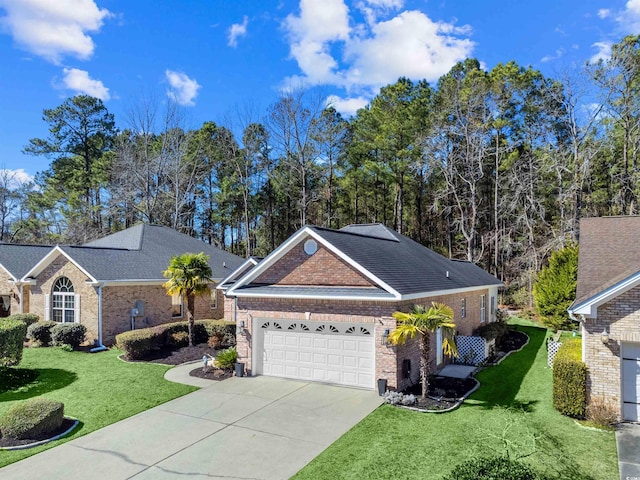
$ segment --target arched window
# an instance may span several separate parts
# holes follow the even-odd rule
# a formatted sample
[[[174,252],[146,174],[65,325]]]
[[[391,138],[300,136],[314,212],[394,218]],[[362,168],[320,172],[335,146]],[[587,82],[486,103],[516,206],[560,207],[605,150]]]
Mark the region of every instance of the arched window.
[[[73,284],[67,277],[59,277],[53,285],[52,294],[52,317],[53,321],[67,323],[73,323],[75,320],[75,298]]]

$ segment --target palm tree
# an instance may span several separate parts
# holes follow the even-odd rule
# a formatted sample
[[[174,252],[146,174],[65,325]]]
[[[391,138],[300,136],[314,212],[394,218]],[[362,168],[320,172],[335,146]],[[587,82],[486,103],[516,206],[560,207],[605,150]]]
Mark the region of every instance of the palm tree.
[[[211,269],[208,263],[209,257],[202,252],[198,254],[186,253],[172,257],[167,269],[162,275],[169,280],[163,284],[169,295],[179,295],[183,298],[187,298],[187,313],[189,342],[189,346],[193,346],[194,342],[194,325],[195,303],[195,296],[205,294],[210,291],[208,284],[212,281],[211,277],[212,273]]]
[[[392,316],[398,321],[397,328],[389,334],[389,341],[393,344],[404,344],[408,339],[412,339],[419,333],[421,337],[419,345],[420,351],[420,370],[422,389],[422,399],[426,398],[429,385],[428,377],[430,373],[431,335],[441,328],[443,338],[442,347],[445,354],[451,356],[459,356],[453,338],[456,326],[453,320],[453,310],[446,304],[433,302],[428,311],[424,306],[416,305],[410,313],[395,311]]]

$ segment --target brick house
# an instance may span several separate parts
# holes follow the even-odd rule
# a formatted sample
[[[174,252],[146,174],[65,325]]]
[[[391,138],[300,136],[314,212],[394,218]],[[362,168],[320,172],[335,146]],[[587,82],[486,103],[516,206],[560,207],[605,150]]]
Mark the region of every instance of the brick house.
[[[640,234],[640,216],[618,217],[585,218],[581,220],[579,248],[578,277],[576,299],[569,308],[570,317],[580,322],[582,334],[582,359],[588,367],[587,388],[589,399],[602,399],[614,408],[622,420],[639,421],[640,413],[640,244],[637,239]]]
[[[374,389],[376,379],[385,378],[391,388],[402,388],[419,380],[419,354],[417,341],[398,346],[388,345],[387,336],[397,325],[392,313],[398,310],[408,311],[416,304],[430,305],[434,301],[446,303],[454,310],[458,334],[470,335],[480,324],[496,320],[497,290],[501,282],[472,263],[448,259],[380,224],[350,226],[337,230],[309,226],[303,227],[272,253],[257,264],[246,264],[222,283],[220,287],[225,293],[225,316],[238,324],[238,353],[249,373],[321,381]],[[441,367],[446,360],[441,355],[441,335],[433,337],[433,367]]]
[[[140,328],[185,319],[183,299],[178,296],[170,297],[162,285],[166,280],[162,274],[173,256],[187,252],[208,254],[212,274],[211,296],[196,298],[196,319],[224,317],[224,303],[222,293],[214,287],[243,262],[241,258],[169,228],[155,225],[140,224],[81,246],[44,246],[0,244],[0,315],[31,312],[39,315],[42,320],[83,323],[87,328],[87,340],[100,344],[111,344],[117,334],[135,327]]]

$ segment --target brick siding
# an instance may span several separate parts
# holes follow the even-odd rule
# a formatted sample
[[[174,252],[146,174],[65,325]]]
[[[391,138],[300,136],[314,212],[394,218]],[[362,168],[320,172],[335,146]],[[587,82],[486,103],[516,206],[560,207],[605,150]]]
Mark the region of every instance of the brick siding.
[[[20,312],[20,307],[19,302],[20,298],[19,293],[19,288],[14,283],[8,282],[11,276],[4,268],[0,267],[0,295],[9,295],[11,299],[10,308],[10,314],[15,314]],[[26,285],[23,290],[27,288]]]
[[[251,283],[260,284],[283,285],[312,285],[335,286],[368,287],[372,286],[371,281],[320,244],[316,253],[308,256],[304,251],[303,242],[295,246],[265,272],[264,272]]]
[[[583,336],[585,361],[588,368],[587,387],[589,399],[603,399],[616,409],[620,417],[622,413],[621,368],[620,352],[622,342],[640,343],[640,287],[635,287],[607,303],[598,307],[598,319],[586,319]],[[605,327],[609,333],[610,338],[607,345],[602,344],[601,335]]]

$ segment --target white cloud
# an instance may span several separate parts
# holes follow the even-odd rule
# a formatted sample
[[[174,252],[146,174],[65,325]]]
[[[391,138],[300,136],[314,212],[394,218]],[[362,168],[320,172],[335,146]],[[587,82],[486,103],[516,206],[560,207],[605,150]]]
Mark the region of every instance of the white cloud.
[[[474,43],[466,37],[472,32],[469,26],[457,26],[453,23],[435,22],[420,11],[403,11],[396,15],[388,12],[403,6],[402,0],[372,0],[359,2],[356,7],[374,9],[376,13],[369,15],[365,12],[366,24],[357,24],[349,15],[349,11],[343,0],[300,0],[300,15],[289,15],[284,24],[289,40],[291,57],[296,60],[301,71],[300,77],[309,85],[327,84],[342,87],[357,94],[369,93],[384,85],[395,81],[401,76],[417,79],[435,80],[450,70],[455,63],[466,58],[472,54]],[[389,20],[378,20],[377,14],[384,11]]]
[[[555,53],[556,54],[544,56],[540,61],[544,63],[561,58],[564,54],[565,53],[564,49],[557,49]]]
[[[69,55],[82,59],[90,58],[95,48],[94,43],[88,33],[99,31],[105,18],[111,15],[108,10],[99,8],[93,0],[0,0],[0,5],[6,12],[6,16],[0,18],[0,27],[10,33],[17,44],[24,49],[44,58],[52,63],[59,64],[64,56]]]
[[[95,97],[105,101],[110,99],[109,88],[105,87],[102,81],[90,78],[88,72],[86,71],[74,68],[64,68],[63,70],[64,76],[62,81],[63,83],[63,87],[70,90]]]
[[[597,13],[598,17],[602,19],[605,19],[609,17],[611,13],[610,9],[602,8],[603,9],[599,9]]]
[[[4,185],[5,181],[9,188],[19,188],[23,184],[31,182],[34,180],[34,177],[23,169],[6,169],[2,168],[0,171],[0,180]]]
[[[628,0],[625,5],[625,8],[616,16],[616,20],[625,34],[640,34],[640,0]]]
[[[611,57],[612,43],[603,41],[604,42],[596,42],[591,46],[594,47],[599,51],[595,54],[590,58],[590,63],[596,63],[601,60],[606,61]]]
[[[228,46],[236,48],[238,38],[246,36],[247,32],[248,21],[248,17],[244,15],[242,24],[234,24],[229,28],[228,41]]]
[[[167,90],[167,95],[170,99],[183,106],[195,106],[195,100],[201,87],[196,80],[188,77],[185,73],[166,69],[165,74],[166,78],[171,88]]]
[[[369,99],[361,96],[349,98],[343,98],[333,95],[332,95],[327,98],[327,106],[332,106],[345,117],[349,117],[355,115],[358,110],[364,107],[369,103]]]

